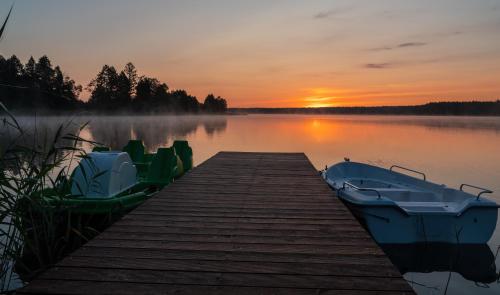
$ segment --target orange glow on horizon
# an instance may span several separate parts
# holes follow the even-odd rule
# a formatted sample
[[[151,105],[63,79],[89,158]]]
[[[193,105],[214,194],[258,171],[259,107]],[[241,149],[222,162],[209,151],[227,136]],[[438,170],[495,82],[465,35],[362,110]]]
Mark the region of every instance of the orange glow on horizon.
[[[305,101],[304,107],[310,108],[325,107],[332,107],[337,105],[332,101],[332,100],[336,99],[334,98],[336,97],[307,97],[304,99],[304,103]]]
[[[303,106],[305,107],[308,108],[313,108],[330,107],[334,107],[335,105],[333,104],[317,102],[313,103]]]
[[[272,92],[277,93],[276,97],[282,97],[277,99],[271,97],[255,99],[250,97],[239,100],[229,100],[230,107],[238,107],[287,108],[310,108],[333,107],[381,106],[393,106],[416,105],[425,104],[430,102],[449,101],[469,101],[473,100],[484,101],[490,101],[499,99],[492,95],[487,95],[476,97],[466,95],[471,91],[490,93],[494,93],[496,88],[492,85],[484,84],[477,88],[470,88],[465,85],[455,86],[451,83],[444,83],[441,85],[432,84],[425,86],[419,87],[409,84],[391,84],[378,86],[366,87],[361,89],[351,88],[336,88],[322,87],[295,89],[295,91],[276,89]]]
[[[139,1],[122,0],[118,6],[112,1],[99,1],[99,14],[85,1],[21,1],[17,1],[15,10],[2,41],[1,55],[6,58],[16,55],[24,65],[32,55],[36,59],[44,55],[49,57],[53,66],[59,65],[65,74],[84,88],[79,98],[86,102],[91,95],[86,87],[105,65],[113,66],[119,74],[129,61],[135,65],[138,77],[147,76],[167,84],[170,90],[183,89],[202,103],[209,93],[225,98],[229,108],[282,108],[416,105],[442,101],[492,101],[500,99],[500,45],[498,34],[500,11],[498,1],[450,1],[429,8],[424,1],[390,1],[384,4],[373,1],[295,1],[279,5],[273,1],[198,1],[195,10],[189,1],[152,1],[146,5]],[[2,1],[0,11],[7,11],[13,1]],[[376,32],[385,32],[382,38]]]

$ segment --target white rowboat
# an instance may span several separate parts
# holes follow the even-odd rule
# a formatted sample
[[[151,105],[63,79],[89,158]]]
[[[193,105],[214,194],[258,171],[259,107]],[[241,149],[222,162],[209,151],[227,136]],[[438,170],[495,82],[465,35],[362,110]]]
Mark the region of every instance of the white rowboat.
[[[388,169],[360,163],[345,161],[327,168],[322,174],[327,183],[336,191],[339,198],[350,207],[354,214],[362,220],[376,241],[381,244],[390,243],[400,244],[424,242],[438,242],[462,244],[480,244],[485,243],[491,238],[496,226],[498,216],[498,204],[482,196],[493,191],[462,183],[459,190],[440,185],[427,181],[424,173],[398,166],[394,166]],[[393,171],[395,167],[423,175],[423,179],[419,179]],[[466,187],[480,189],[479,193],[475,196],[462,190]]]

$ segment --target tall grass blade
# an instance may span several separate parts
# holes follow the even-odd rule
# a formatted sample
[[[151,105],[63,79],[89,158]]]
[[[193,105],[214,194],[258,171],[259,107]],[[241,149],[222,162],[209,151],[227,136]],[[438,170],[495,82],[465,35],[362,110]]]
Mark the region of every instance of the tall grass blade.
[[[34,134],[24,129],[4,105],[0,101],[0,113],[3,117],[3,129],[13,130],[16,135],[9,139],[0,153],[0,293],[12,289],[13,269],[28,281],[40,272],[51,266],[64,256],[96,234],[97,230],[90,230],[90,226],[80,216],[76,218],[71,212],[72,208],[60,201],[70,197],[69,180],[72,167],[71,163],[75,159],[86,161],[90,160],[81,146],[82,142],[93,143],[79,136],[84,127],[77,128],[77,133],[66,132],[73,124],[61,124],[54,134],[39,137],[36,125]],[[103,174],[92,172],[93,178],[85,176],[90,182]]]
[[[13,3],[5,20],[3,23],[2,27],[0,29],[0,40],[1,40],[5,29],[11,13],[13,9],[14,5],[14,3]]]

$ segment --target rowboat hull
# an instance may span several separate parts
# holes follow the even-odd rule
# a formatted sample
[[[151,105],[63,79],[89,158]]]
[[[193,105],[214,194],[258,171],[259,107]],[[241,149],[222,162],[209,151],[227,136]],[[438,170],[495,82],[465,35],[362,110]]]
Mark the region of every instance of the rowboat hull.
[[[388,206],[386,207],[368,207],[346,202],[346,203],[353,213],[363,224],[378,243],[383,244],[405,244],[426,242],[433,243],[474,244],[480,244],[487,243],[491,237],[495,229],[497,221],[497,208],[492,207],[488,208],[481,207],[471,208],[459,216],[434,214],[430,213],[406,214],[398,208]]]
[[[362,222],[377,242],[381,244],[404,244],[425,242],[432,243],[477,244],[486,243],[491,237],[496,227],[498,216],[498,204],[480,195],[489,191],[483,190],[478,196],[441,185],[435,184],[424,179],[419,179],[390,170],[365,164],[352,162],[344,162],[332,166],[322,173],[325,180],[336,192],[338,196]]]

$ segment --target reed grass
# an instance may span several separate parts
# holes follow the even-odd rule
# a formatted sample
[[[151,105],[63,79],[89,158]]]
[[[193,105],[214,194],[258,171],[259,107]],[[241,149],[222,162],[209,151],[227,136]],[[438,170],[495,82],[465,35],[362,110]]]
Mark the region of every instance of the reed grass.
[[[60,202],[49,202],[47,197],[63,199],[68,197],[69,177],[73,166],[82,158],[87,156],[82,147],[83,143],[96,144],[79,136],[86,124],[78,125],[75,131],[75,123],[71,120],[60,125],[53,135],[38,136],[36,131],[25,130],[0,101],[0,110],[2,114],[1,128],[4,141],[0,147],[0,286],[0,292],[11,289],[12,269],[15,265],[15,272],[22,275],[23,280],[29,280],[79,246],[98,232],[80,219],[72,217],[70,208],[64,208]]]

